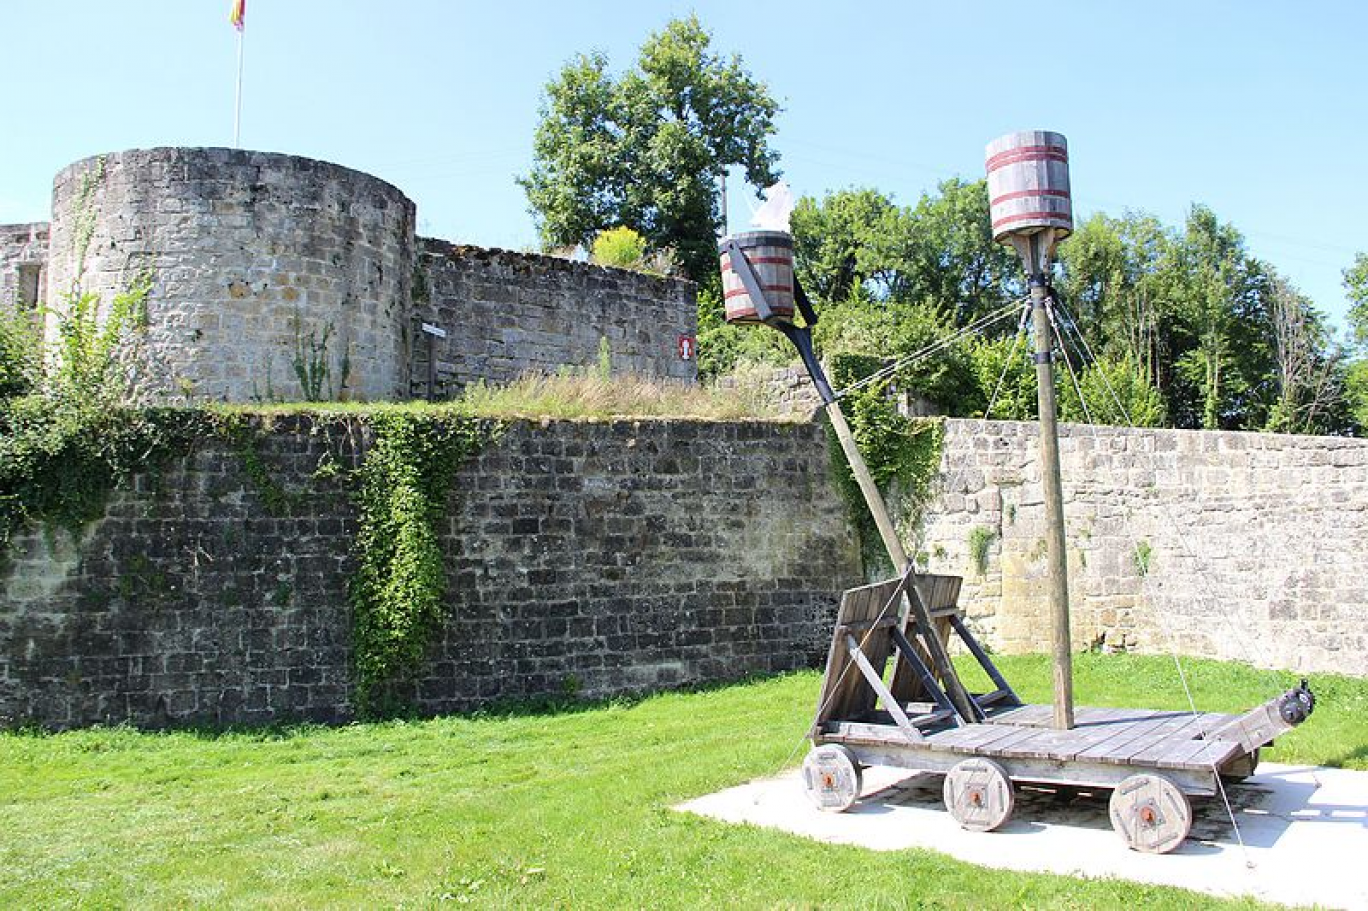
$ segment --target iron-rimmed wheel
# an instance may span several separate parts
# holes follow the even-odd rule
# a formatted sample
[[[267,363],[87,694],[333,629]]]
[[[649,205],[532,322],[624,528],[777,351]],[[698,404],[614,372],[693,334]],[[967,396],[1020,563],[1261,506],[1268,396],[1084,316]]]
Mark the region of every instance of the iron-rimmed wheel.
[[[999,827],[1009,819],[1014,807],[1014,785],[1002,766],[988,759],[975,757],[958,762],[946,775],[943,785],[944,802],[951,815],[963,828],[973,831],[990,831]]]
[[[1132,850],[1148,853],[1163,854],[1176,849],[1188,835],[1192,824],[1192,810],[1188,797],[1172,780],[1158,773],[1141,773],[1126,778],[1114,790],[1109,803],[1110,816],[1113,827]]]
[[[806,794],[818,809],[828,812],[841,812],[851,807],[859,796],[862,785],[862,770],[853,753],[847,748],[838,744],[825,744],[811,750],[803,762],[802,773]]]

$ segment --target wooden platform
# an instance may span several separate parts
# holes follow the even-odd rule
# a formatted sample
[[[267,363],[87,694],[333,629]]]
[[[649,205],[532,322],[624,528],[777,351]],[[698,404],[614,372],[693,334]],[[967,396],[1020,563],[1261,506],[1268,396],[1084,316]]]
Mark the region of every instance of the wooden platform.
[[[1165,770],[1187,794],[1204,795],[1215,793],[1215,771],[1244,754],[1239,743],[1227,740],[1203,740],[1202,736],[1232,720],[1232,715],[1138,709],[1078,708],[1075,728],[1061,731],[1049,727],[1052,711],[1049,705],[1026,705],[997,713],[986,722],[925,732],[920,740],[909,740],[897,726],[885,723],[829,722],[817,739],[823,743],[839,743],[855,749],[864,761],[927,771],[945,771],[969,755],[992,758],[1004,766],[1013,779],[1087,786],[1112,786],[1138,770]]]

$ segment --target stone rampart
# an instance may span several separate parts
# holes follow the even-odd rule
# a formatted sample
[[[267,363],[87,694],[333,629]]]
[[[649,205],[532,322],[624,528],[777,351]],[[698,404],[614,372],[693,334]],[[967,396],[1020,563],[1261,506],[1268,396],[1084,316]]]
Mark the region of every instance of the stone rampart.
[[[605,351],[613,372],[695,381],[697,362],[680,356],[680,338],[696,336],[696,307],[693,283],[558,258],[459,245],[420,237],[415,296],[416,320],[435,325],[447,334],[433,343],[439,377],[454,387],[480,380],[501,384],[527,373],[553,373],[564,367],[595,367]],[[421,339],[415,350],[414,391],[423,389],[427,375],[427,341]]]
[[[830,482],[823,434],[811,424],[676,421],[516,423],[458,473],[443,534],[451,616],[416,688],[416,704],[423,712],[463,711],[498,700],[574,694],[593,697],[737,678],[817,664],[823,658],[840,590],[858,583],[858,558],[841,501]],[[0,568],[0,724],[35,722],[57,727],[128,721],[140,725],[258,723],[295,719],[339,721],[352,717],[351,622],[347,591],[357,521],[346,489],[316,471],[329,451],[353,462],[367,435],[352,424],[323,433],[306,418],[282,419],[259,443],[260,464],[278,486],[274,515],[231,444],[211,441],[159,476],[139,476],[78,539],[34,527],[21,534]]]
[[[230,149],[158,148],[98,156],[70,165],[55,177],[49,270],[49,287],[60,294],[74,287],[100,295],[106,306],[144,271],[152,276],[145,353],[162,392],[201,399],[239,401],[307,397],[297,367],[304,366],[314,396],[388,400],[406,395],[409,286],[412,275],[414,205],[396,188],[374,177],[333,164],[293,156]]]
[[[1061,424],[1061,453],[1072,598],[1072,633],[1074,648],[1103,647],[1200,655],[1304,671],[1368,674],[1368,592],[1362,573],[1368,562],[1368,440],[1230,432],[1130,429]],[[1045,584],[1044,517],[1034,424],[949,420],[946,427],[941,494],[929,507],[919,551],[932,571],[962,574],[966,579],[962,602],[990,645],[1005,652],[1048,651],[1050,630]]]
[[[138,336],[139,356],[146,364],[145,398],[174,401],[370,400],[453,395],[471,381],[506,382],[523,374],[599,365],[605,354],[613,371],[694,381],[695,289],[690,282],[550,257],[414,238],[415,205],[389,183],[344,167],[294,156],[228,149],[162,148],[97,156],[70,165],[55,177],[50,238],[48,224],[0,225],[0,303],[45,301],[59,311],[73,289],[98,295],[105,310],[143,274],[151,278],[146,331]],[[58,331],[56,317],[48,318],[49,337]]]

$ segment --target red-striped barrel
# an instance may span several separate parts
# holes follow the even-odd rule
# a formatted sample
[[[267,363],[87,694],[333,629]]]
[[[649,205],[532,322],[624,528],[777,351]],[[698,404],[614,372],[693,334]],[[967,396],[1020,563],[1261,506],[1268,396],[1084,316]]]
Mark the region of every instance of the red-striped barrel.
[[[1062,134],[1046,131],[1026,131],[1005,135],[989,143],[986,148],[986,166],[993,238],[1001,242],[1011,234],[1029,235],[1046,228],[1059,229],[1058,240],[1072,232],[1073,224],[1066,139]]]
[[[741,248],[759,281],[767,303],[774,316],[784,321],[792,321],[794,310],[793,242],[791,234],[777,231],[757,231],[738,234],[731,237]],[[720,257],[726,322],[742,324],[761,322],[740,277],[732,267],[729,257],[724,251]]]

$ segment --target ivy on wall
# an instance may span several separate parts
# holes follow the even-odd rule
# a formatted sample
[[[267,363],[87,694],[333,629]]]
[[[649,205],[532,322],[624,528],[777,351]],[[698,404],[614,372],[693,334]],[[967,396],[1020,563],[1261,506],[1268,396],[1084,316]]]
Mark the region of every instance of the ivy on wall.
[[[371,432],[373,441],[359,467],[347,473],[329,458],[327,473],[351,487],[360,525],[353,546],[357,568],[350,582],[357,713],[368,718],[403,710],[402,689],[419,675],[433,639],[449,616],[441,527],[456,469],[499,433],[499,424],[440,409],[382,408],[355,416],[316,416],[317,429],[356,422]],[[272,473],[259,448],[266,426],[255,415],[207,409],[139,408],[94,408],[35,395],[0,400],[0,561],[4,561],[12,536],[27,523],[68,529],[73,535],[105,513],[110,494],[138,474],[155,473],[209,439],[225,443],[235,452],[264,509],[272,515],[289,514],[298,494],[288,493]]]
[[[497,434],[497,426],[474,418],[396,410],[379,412],[369,418],[374,439],[358,471],[355,495],[360,526],[355,542],[356,570],[350,583],[357,710],[362,717],[384,716],[403,708],[400,689],[417,675],[434,637],[447,618],[446,579],[439,524],[447,514],[447,500],[457,468]]]
[[[861,453],[877,486],[887,496],[895,492],[915,527],[931,497],[941,461],[944,436],[944,418],[912,418],[899,414],[895,400],[889,394],[889,380],[860,387],[843,395],[841,405]],[[829,446],[837,484],[849,508],[851,519],[859,534],[863,560],[867,568],[892,569],[866,503],[832,429],[828,428]],[[834,388],[843,389],[881,369],[884,361],[874,356],[848,354],[834,357],[829,369]]]
[[[157,472],[170,461],[191,451],[195,441],[210,431],[213,419],[203,412],[174,409],[104,409],[34,396],[0,400],[0,559],[6,553],[10,539],[21,526],[29,522],[57,526],[75,533],[86,523],[103,515],[111,491],[137,473]]]

